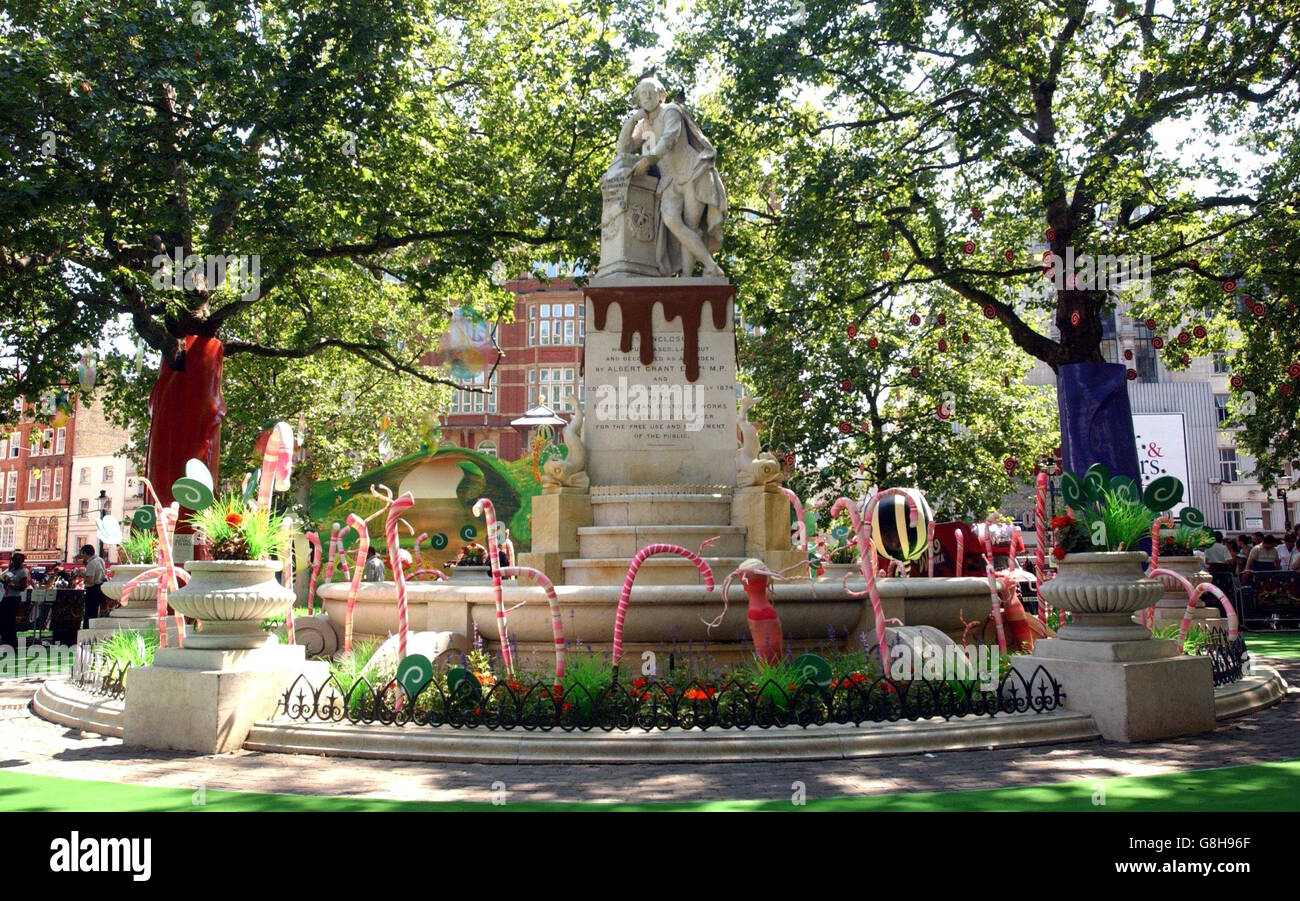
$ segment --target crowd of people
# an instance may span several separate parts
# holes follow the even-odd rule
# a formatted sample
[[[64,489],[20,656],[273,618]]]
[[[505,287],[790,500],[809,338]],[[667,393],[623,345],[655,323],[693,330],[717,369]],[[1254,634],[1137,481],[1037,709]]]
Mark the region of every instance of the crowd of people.
[[[1280,537],[1262,532],[1248,533],[1226,538],[1219,530],[1214,532],[1215,543],[1202,553],[1208,572],[1232,573],[1239,576],[1255,572],[1291,571],[1300,572],[1300,553],[1295,549],[1300,530],[1290,529]]]

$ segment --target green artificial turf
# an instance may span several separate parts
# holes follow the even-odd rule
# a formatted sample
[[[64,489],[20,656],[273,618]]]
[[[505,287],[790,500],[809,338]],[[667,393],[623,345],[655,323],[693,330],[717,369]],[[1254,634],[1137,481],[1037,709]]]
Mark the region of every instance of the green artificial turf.
[[[849,798],[818,799],[816,780],[808,780],[806,805],[797,808],[788,796],[776,800],[616,803],[544,802],[511,801],[495,807],[488,798],[481,802],[404,802],[376,799],[218,791],[206,791],[202,807],[195,803],[195,790],[93,782],[0,771],[0,811],[40,811],[73,812],[229,811],[336,812],[363,811],[413,812],[487,810],[549,811],[595,810],[622,811],[654,811],[801,810],[877,812],[1000,811],[1197,811],[1300,811],[1300,760],[1140,777],[1128,777],[977,791],[877,795]],[[1104,785],[1105,805],[1094,803]]]
[[[1300,658],[1300,633],[1266,632],[1243,633],[1248,650],[1261,657]]]

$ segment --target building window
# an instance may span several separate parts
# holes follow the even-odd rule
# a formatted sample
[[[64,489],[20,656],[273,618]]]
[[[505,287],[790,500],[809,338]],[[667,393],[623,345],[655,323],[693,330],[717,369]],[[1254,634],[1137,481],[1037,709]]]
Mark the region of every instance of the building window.
[[[7,503],[14,503],[17,497],[18,483],[18,475],[17,471],[10,471],[8,474],[5,498]]]
[[[15,519],[11,516],[0,518],[0,548],[12,550],[15,545]]]
[[[15,458],[19,456],[21,445],[21,437],[19,432],[16,431],[11,433],[9,441],[9,456]]]
[[[1236,483],[1239,479],[1238,460],[1236,450],[1232,448],[1219,449],[1220,476],[1224,484]]]
[[[1154,382],[1158,380],[1158,351],[1151,345],[1151,340],[1154,336],[1154,332],[1146,328],[1145,323],[1136,323],[1135,328],[1135,368],[1138,374],[1138,379],[1144,382]]]
[[[61,499],[63,487],[63,477],[64,473],[62,467],[54,470],[53,476],[52,499],[57,501]]]
[[[78,500],[78,519],[85,519],[89,511],[89,499],[83,498]]]
[[[1224,516],[1224,532],[1239,532],[1243,530],[1243,515],[1242,504],[1238,502],[1226,502],[1223,504]]]
[[[488,456],[497,457],[497,445],[491,441],[486,440],[481,442],[477,446],[477,452]]]
[[[60,427],[57,431],[55,441],[55,454],[62,454],[65,452],[66,444],[66,427]]]
[[[39,470],[30,470],[27,493],[27,501],[31,502],[36,500],[36,496],[39,482]]]
[[[498,384],[494,381],[491,390],[486,395],[482,392],[465,389],[457,390],[452,403],[453,412],[468,413],[496,412],[498,407]],[[469,384],[483,386],[485,377],[481,372]]]
[[[1228,395],[1214,395],[1216,410],[1217,422],[1221,428],[1228,428],[1225,424],[1229,418],[1228,399]]]
[[[111,482],[114,480],[114,474],[113,467],[109,466],[103,468],[101,482]]]
[[[1229,372],[1226,352],[1220,351],[1216,351],[1212,353],[1213,374],[1226,374]]]
[[[578,391],[574,379],[575,370],[571,368],[540,369],[538,374],[539,392],[543,402],[553,410],[557,411],[570,409],[564,399],[570,394],[576,395]]]
[[[29,519],[26,527],[25,544],[29,549],[38,547],[40,546],[39,537],[41,529],[40,525],[39,518],[34,517]]]
[[[91,471],[89,467],[83,467],[80,469],[79,480],[79,484],[89,484]]]
[[[45,501],[50,499],[51,482],[50,473],[47,471],[39,481],[39,500]]]

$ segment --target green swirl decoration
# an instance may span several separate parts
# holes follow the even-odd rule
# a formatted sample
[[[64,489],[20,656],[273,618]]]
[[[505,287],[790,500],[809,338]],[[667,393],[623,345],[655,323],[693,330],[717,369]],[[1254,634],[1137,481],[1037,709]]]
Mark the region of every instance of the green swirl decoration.
[[[1195,528],[1204,528],[1206,525],[1206,519],[1204,513],[1195,507],[1187,506],[1181,511],[1180,518],[1181,524]]]
[[[434,534],[430,540],[430,547],[436,550],[440,550],[446,548],[448,544],[448,538],[446,534],[441,532]]]
[[[1109,470],[1103,463],[1095,463],[1088,468],[1083,478],[1083,489],[1087,498],[1092,501],[1100,501],[1104,491],[1111,481]]]
[[[1110,482],[1110,489],[1113,494],[1135,505],[1141,503],[1141,492],[1135,481],[1127,476],[1121,474],[1113,477]]]
[[[173,498],[184,507],[197,511],[203,510],[212,504],[215,500],[212,492],[207,486],[192,478],[185,477],[176,481],[172,487]]]
[[[1147,486],[1142,498],[1143,504],[1152,511],[1160,512],[1171,509],[1181,501],[1184,493],[1183,485],[1179,480],[1171,476],[1162,476]]]
[[[462,539],[466,541],[472,541],[477,534],[477,530],[475,526],[471,524],[467,524],[461,528],[459,534]]]
[[[152,505],[143,505],[135,511],[132,517],[132,522],[137,528],[145,530],[151,530],[156,526],[157,520],[157,513],[156,508]]]
[[[1065,472],[1061,478],[1061,489],[1066,505],[1077,510],[1083,510],[1087,504],[1087,500],[1082,482],[1073,473]]]

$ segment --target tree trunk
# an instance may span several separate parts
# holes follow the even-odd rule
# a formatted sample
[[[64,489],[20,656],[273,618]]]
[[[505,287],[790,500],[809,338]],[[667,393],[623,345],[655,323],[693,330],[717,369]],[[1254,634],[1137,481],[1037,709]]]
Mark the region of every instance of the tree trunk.
[[[221,391],[223,344],[215,337],[188,336],[178,367],[164,359],[149,401],[150,427],[146,461],[146,473],[164,506],[172,503],[172,483],[185,475],[186,462],[194,457],[207,465],[215,484],[219,476],[220,428],[225,412]]]

